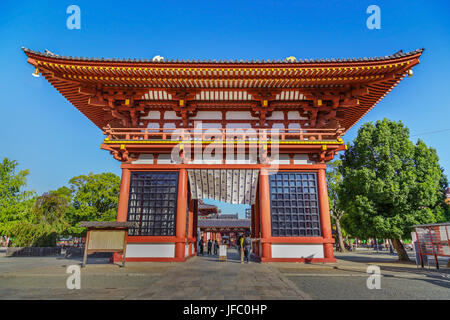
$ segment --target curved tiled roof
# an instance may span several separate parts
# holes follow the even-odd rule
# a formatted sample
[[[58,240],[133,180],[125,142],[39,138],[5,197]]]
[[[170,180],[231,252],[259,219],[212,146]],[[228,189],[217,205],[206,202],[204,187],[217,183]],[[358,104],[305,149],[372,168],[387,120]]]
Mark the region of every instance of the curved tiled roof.
[[[356,104],[339,107],[337,112],[342,120],[340,124],[346,131],[358,121],[401,81],[410,69],[419,63],[419,58],[424,49],[404,53],[400,51],[386,57],[338,59],[307,59],[294,62],[275,60],[225,60],[207,60],[172,60],[160,61],[129,59],[80,58],[57,55],[48,51],[43,53],[23,48],[29,63],[38,68],[44,77],[69,101],[101,129],[108,124],[121,128],[120,121],[111,118],[107,110],[98,105],[92,104],[90,98],[94,96],[80,91],[82,87],[97,88],[101,87],[113,90],[135,88],[141,91],[155,90],[193,89],[198,91],[207,90],[253,90],[263,88],[279,90],[295,90],[299,93],[306,90],[336,90],[347,91],[351,88],[363,86],[366,92],[355,95]],[[170,102],[163,103],[163,108],[171,108]],[[211,102],[223,103],[212,98]]]

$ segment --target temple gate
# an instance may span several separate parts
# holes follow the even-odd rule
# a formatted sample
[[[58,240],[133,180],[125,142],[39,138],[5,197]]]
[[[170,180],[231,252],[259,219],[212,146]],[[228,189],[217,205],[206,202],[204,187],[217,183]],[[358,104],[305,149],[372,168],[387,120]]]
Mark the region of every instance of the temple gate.
[[[62,95],[104,132],[105,138],[100,146],[121,163],[122,175],[117,221],[137,222],[137,227],[129,229],[126,261],[184,261],[196,253],[198,200],[205,197],[233,203],[251,204],[251,232],[261,261],[292,261],[335,262],[326,181],[326,163],[346,147],[341,137],[407,75],[412,75],[412,67],[418,64],[421,50],[378,58],[315,60],[298,60],[293,57],[280,61],[186,61],[74,58],[24,49],[29,63],[34,66],[36,75],[42,74]]]

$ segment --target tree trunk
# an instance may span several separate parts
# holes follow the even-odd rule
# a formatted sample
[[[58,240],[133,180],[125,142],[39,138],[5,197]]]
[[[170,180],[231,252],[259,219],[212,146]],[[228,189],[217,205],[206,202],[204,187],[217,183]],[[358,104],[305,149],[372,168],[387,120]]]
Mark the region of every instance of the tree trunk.
[[[336,238],[338,246],[337,250],[340,252],[344,252],[345,250],[345,248],[342,235],[342,230],[341,228],[339,219],[335,219],[336,231]]]
[[[392,239],[392,242],[394,247],[398,254],[399,260],[402,261],[410,261],[410,260],[406,251],[403,245],[400,240],[401,239]]]

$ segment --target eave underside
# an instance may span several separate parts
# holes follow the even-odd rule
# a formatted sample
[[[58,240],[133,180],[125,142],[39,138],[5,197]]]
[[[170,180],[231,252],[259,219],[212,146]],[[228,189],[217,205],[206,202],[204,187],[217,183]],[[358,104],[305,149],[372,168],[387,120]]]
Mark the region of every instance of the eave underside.
[[[189,127],[189,119],[200,111],[249,111],[260,120],[255,122],[255,127],[263,127],[272,111],[300,111],[307,115],[310,127],[341,127],[345,132],[359,120],[402,80],[409,70],[418,63],[422,51],[382,60],[290,64],[281,63],[263,64],[248,63],[206,64],[196,63],[148,63],[72,60],[55,56],[47,56],[25,51],[29,58],[29,63],[38,68],[40,73],[70,102],[97,126],[102,129],[107,126],[116,127],[140,127],[147,123],[140,119],[153,110],[166,111],[175,111],[181,119],[177,127]]]

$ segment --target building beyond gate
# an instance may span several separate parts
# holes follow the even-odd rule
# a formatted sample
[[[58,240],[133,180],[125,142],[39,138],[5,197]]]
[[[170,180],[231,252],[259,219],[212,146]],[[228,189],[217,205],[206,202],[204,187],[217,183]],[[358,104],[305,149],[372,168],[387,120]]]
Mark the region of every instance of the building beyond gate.
[[[215,205],[204,204],[202,200],[199,200],[198,211],[199,220],[197,226],[199,235],[205,243],[209,240],[215,241],[217,240],[219,244],[224,244],[230,247],[235,246],[239,237],[251,232],[251,216],[247,216],[247,213],[245,219],[239,219],[238,214],[222,214]]]
[[[290,57],[282,61],[185,61],[76,58],[24,49],[29,61],[35,68],[35,75],[41,74],[74,106],[104,132],[105,138],[100,146],[121,163],[122,174],[117,221],[138,222],[137,227],[129,229],[126,261],[184,261],[195,254],[198,207],[198,199],[207,198],[251,206],[251,231],[257,253],[263,261],[302,261],[335,262],[325,173],[327,161],[346,148],[341,136],[369,111],[418,64],[421,50],[378,58],[300,60]]]

